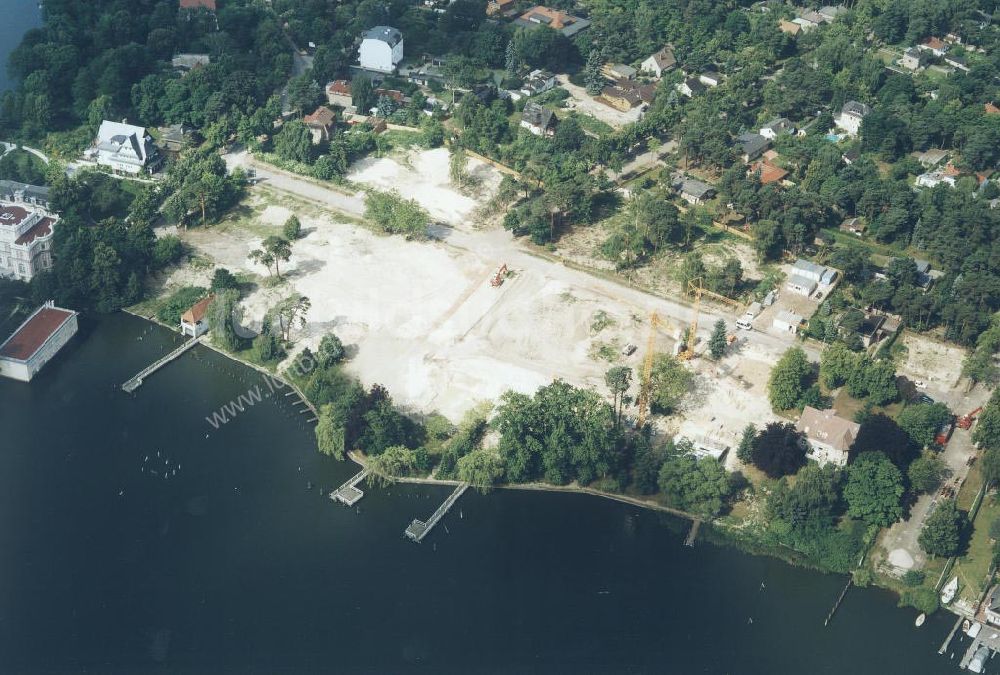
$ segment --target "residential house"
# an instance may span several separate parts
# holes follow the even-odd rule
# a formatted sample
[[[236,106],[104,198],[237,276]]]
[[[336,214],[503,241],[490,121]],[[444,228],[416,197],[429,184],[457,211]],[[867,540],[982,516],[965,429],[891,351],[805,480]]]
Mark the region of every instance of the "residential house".
[[[802,28],[803,32],[807,32],[814,29],[827,22],[827,18],[821,14],[813,10],[805,10],[799,17],[793,20],[793,22],[799,24]]]
[[[0,375],[24,382],[29,382],[58,352],[75,334],[78,328],[77,312],[57,307],[50,301],[41,306],[19,326],[12,335],[0,344]]]
[[[856,162],[860,157],[860,151],[856,148],[852,148],[842,153],[841,157],[845,164],[849,166]]]
[[[778,27],[780,31],[794,37],[798,35],[802,30],[802,26],[798,23],[782,19],[779,22]]]
[[[310,131],[312,136],[313,145],[330,140],[335,126],[336,116],[334,112],[329,108],[325,106],[320,106],[312,113],[303,117],[303,122]]]
[[[836,269],[814,263],[801,258],[796,260],[792,268],[792,272],[793,276],[798,276],[816,281],[820,284],[827,285],[834,283],[838,273]]]
[[[189,53],[181,53],[174,56],[171,61],[172,68],[179,71],[186,72],[211,64],[211,58],[209,54]]]
[[[1000,114],[1000,107],[996,106],[992,101],[988,103],[984,104],[984,110],[985,114],[989,115],[993,115]]]
[[[835,120],[835,125],[846,132],[849,136],[856,136],[859,132],[860,127],[863,119],[873,111],[867,104],[851,100],[846,102],[842,107],[840,113]]]
[[[716,193],[715,188],[708,184],[695,179],[680,178],[674,181],[673,187],[684,200],[691,204],[696,205],[704,203],[712,198]]]
[[[179,9],[189,11],[206,10],[204,11],[215,12],[216,10],[216,0],[179,0]]]
[[[514,21],[514,25],[531,30],[544,26],[560,32],[566,37],[571,37],[590,26],[591,21],[571,15],[566,12],[539,5],[528,10]]]
[[[643,72],[653,75],[658,78],[662,77],[663,73],[671,70],[676,67],[676,60],[671,47],[667,46],[656,53],[650,56],[641,63],[640,68]]]
[[[758,176],[761,186],[783,181],[788,175],[788,171],[766,160],[754,163],[749,170],[749,174]]]
[[[910,47],[905,50],[902,57],[898,61],[899,65],[909,70],[914,71],[919,70],[921,63],[921,56],[920,51],[914,47]]]
[[[641,96],[636,88],[617,84],[610,86],[604,87],[598,99],[599,100],[616,109],[623,112],[627,112],[642,102]]]
[[[920,164],[926,168],[932,168],[937,166],[949,156],[949,151],[941,149],[935,149],[931,148],[923,152],[914,153],[914,156]]]
[[[963,57],[949,55],[944,57],[944,62],[953,67],[964,72],[969,72],[970,69],[965,58]]]
[[[519,125],[532,133],[539,136],[550,136],[554,135],[554,124],[555,120],[553,111],[537,104],[530,101],[525,105]]]
[[[802,316],[793,312],[786,310],[779,310],[772,321],[772,326],[779,331],[796,334],[799,329],[802,325],[804,320]]]
[[[209,306],[215,296],[211,295],[196,303],[181,315],[180,322],[180,329],[182,334],[194,338],[198,337],[208,331],[209,327],[207,318],[206,317]]]
[[[688,77],[675,85],[676,90],[680,93],[689,98],[705,91],[705,86],[698,78]]]
[[[856,217],[852,217],[843,220],[839,226],[841,231],[850,233],[860,237],[862,236],[866,228],[864,221],[860,218]]]
[[[603,64],[601,71],[602,75],[607,79],[613,82],[618,82],[622,80],[630,80],[634,79],[638,71],[634,68],[625,64],[615,63]]]
[[[920,50],[929,52],[938,57],[943,57],[947,52],[949,48],[949,45],[938,37],[932,36],[927,38],[917,46]]]
[[[769,140],[775,140],[779,134],[794,134],[796,130],[795,126],[786,118],[774,118],[758,130],[760,135]]]
[[[530,72],[524,81],[521,87],[520,92],[526,96],[533,96],[550,90],[554,88],[556,83],[556,79],[554,74],[546,70],[537,69]]]
[[[7,180],[0,180],[0,201],[5,201],[10,203],[35,206],[48,210],[49,204],[50,187],[38,186]]]
[[[13,199],[0,201],[0,278],[10,278],[27,282],[40,273],[52,269],[53,234],[58,218],[44,207],[34,202],[43,201],[48,204],[48,189],[23,184],[4,181],[3,191],[12,193]]]
[[[843,5],[839,5],[835,6],[821,6],[817,12],[823,18],[826,23],[832,23],[841,14],[847,11],[847,8]]]
[[[352,98],[350,81],[341,79],[333,81],[327,84],[325,89],[328,103],[343,108],[351,108],[353,103]]]
[[[933,188],[944,183],[950,187],[955,187],[956,183],[956,177],[943,170],[937,170],[918,175],[914,184],[919,187]]]
[[[740,147],[741,157],[744,163],[748,163],[758,158],[770,145],[770,140],[759,134],[750,132],[741,134],[737,137],[737,141]]]
[[[708,87],[717,87],[723,81],[723,77],[719,73],[710,70],[697,75],[700,82]]]
[[[94,147],[85,154],[89,157],[96,159],[97,164],[110,167],[113,171],[135,175],[143,172],[152,173],[159,166],[161,159],[153,143],[152,138],[143,127],[104,120],[100,126]]]
[[[404,46],[403,35],[398,29],[388,26],[376,26],[364,32],[359,49],[359,61],[361,68],[382,73],[392,73],[403,58],[404,54]]]
[[[1000,584],[993,588],[984,604],[983,610],[987,622],[995,626],[1000,626]]]
[[[487,16],[498,16],[503,15],[514,8],[515,0],[488,0],[486,8],[486,12]]]
[[[158,129],[160,137],[160,144],[163,149],[170,152],[179,152],[184,148],[188,135],[188,130],[181,124],[175,124],[164,127]]]
[[[806,405],[796,425],[796,429],[804,435],[809,446],[808,456],[822,466],[828,463],[838,466],[845,466],[849,458],[849,452],[860,431],[860,424],[840,417],[831,409],[821,410]]]

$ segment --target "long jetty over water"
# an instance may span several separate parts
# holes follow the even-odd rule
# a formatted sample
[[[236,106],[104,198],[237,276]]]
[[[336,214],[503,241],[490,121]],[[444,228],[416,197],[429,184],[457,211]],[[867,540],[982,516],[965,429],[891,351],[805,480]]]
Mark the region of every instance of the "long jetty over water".
[[[454,504],[469,487],[469,483],[460,483],[455,489],[449,497],[440,505],[426,523],[415,518],[405,531],[405,535],[413,541],[420,543],[424,537],[428,534]]]
[[[131,393],[143,384],[144,379],[168,363],[174,360],[200,342],[200,337],[196,337],[182,344],[182,345],[145,368],[122,385],[122,389],[127,392]]]

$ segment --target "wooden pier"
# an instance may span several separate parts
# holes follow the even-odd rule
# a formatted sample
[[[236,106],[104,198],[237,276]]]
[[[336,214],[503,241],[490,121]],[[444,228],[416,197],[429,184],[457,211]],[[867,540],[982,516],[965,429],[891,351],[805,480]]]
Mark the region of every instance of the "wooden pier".
[[[168,363],[174,360],[200,342],[200,336],[190,340],[145,368],[122,385],[122,389],[127,392],[131,393],[143,384],[144,379]]]
[[[405,535],[413,541],[420,543],[424,537],[428,534],[454,504],[469,487],[469,483],[463,483],[458,485],[449,497],[440,505],[426,523],[415,518],[405,531]]]
[[[368,470],[366,467],[352,477],[338,488],[331,492],[329,496],[331,500],[338,501],[349,507],[355,505],[364,495],[363,491],[356,487],[368,474]]]
[[[685,540],[684,545],[689,547],[693,547],[699,531],[702,522],[699,518],[693,521],[692,526]]]
[[[945,654],[953,637],[959,628],[964,618],[960,615],[956,618],[956,622],[938,651],[939,654]]]
[[[828,626],[838,608],[840,606],[853,582],[853,578],[848,580],[848,581],[829,613],[824,622],[824,626]]]

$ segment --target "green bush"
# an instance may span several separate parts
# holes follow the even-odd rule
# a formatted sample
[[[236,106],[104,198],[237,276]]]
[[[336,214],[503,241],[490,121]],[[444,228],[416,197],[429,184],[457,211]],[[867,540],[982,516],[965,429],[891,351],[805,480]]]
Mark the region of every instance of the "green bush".
[[[207,291],[204,287],[190,286],[184,286],[171,294],[157,312],[157,317],[163,322],[170,325],[179,325],[181,315],[193,305],[206,296]]]

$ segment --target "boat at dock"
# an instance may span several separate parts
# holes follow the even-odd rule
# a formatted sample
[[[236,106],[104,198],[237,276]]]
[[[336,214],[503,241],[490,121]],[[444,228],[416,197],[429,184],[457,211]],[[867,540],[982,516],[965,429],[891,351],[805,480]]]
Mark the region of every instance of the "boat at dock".
[[[957,576],[952,578],[952,580],[945,585],[941,592],[940,597],[942,604],[948,605],[953,600],[958,589],[958,580]]]

